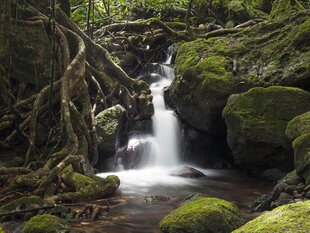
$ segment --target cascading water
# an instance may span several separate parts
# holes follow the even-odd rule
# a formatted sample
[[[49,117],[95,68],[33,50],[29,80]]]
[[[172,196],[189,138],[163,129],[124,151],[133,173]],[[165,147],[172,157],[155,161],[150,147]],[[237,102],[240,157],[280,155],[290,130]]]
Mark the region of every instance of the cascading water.
[[[163,87],[169,86],[174,77],[174,73],[173,68],[164,65],[160,65],[162,78],[157,82],[152,84],[150,87],[153,97],[153,101],[155,113],[152,119],[154,135],[155,140],[157,144],[157,147],[155,165],[164,166],[176,166],[179,162],[178,155],[179,157],[179,128],[178,121],[173,111],[166,108],[164,100],[163,91]]]
[[[165,64],[153,64],[151,71],[145,75],[149,77],[156,77],[156,81],[151,84],[150,87],[153,97],[154,113],[152,120],[153,135],[140,134],[139,131],[137,134],[130,137],[127,147],[119,149],[116,156],[117,165],[115,169],[119,171],[128,168],[164,167],[175,166],[179,164],[179,130],[178,120],[174,112],[166,108],[163,93],[163,89],[171,84],[171,83],[174,78],[174,71],[172,65],[167,63],[172,61],[170,52],[169,55],[164,63]]]

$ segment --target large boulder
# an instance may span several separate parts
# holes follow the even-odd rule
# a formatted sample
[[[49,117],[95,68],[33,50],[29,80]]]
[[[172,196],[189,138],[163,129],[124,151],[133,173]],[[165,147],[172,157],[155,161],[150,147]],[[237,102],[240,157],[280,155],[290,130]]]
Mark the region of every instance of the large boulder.
[[[237,164],[250,172],[259,172],[269,168],[278,168],[285,171],[290,170],[293,166],[293,152],[291,148],[291,143],[285,135],[285,130],[288,122],[296,116],[310,110],[310,93],[297,88],[274,86],[267,88],[258,87],[241,94],[235,94],[229,97],[227,104],[223,111],[223,115],[227,125],[227,141],[233,153]]]
[[[287,127],[286,132],[287,137],[293,140],[294,158],[294,162],[297,173],[305,180],[306,184],[310,184],[310,111],[296,117],[288,123]]]
[[[175,69],[176,77],[170,87],[169,94],[172,101],[180,114],[188,123],[194,127],[210,134],[224,134],[225,130],[225,125],[221,116],[221,112],[230,94],[234,93],[243,92],[249,88],[245,79],[234,76],[233,71],[227,64],[229,64],[229,57],[232,52],[229,39],[224,38],[214,38],[207,40],[201,39],[183,44],[178,50],[175,65]]]
[[[43,233],[41,232],[48,233],[63,233],[76,232],[69,226],[65,220],[55,216],[48,214],[41,214],[43,215],[38,215],[33,217],[28,221],[24,227],[23,231],[26,233]]]
[[[121,129],[126,119],[126,110],[121,105],[117,105],[110,108],[104,110],[97,115],[95,119],[96,119],[96,128],[99,141],[99,151],[107,157],[112,155],[115,153],[115,149],[118,133]]]
[[[221,113],[230,95],[243,92],[258,86],[266,87],[271,86],[289,86],[300,87],[308,90],[310,86],[310,45],[308,41],[310,30],[310,11],[298,11],[296,14],[276,21],[266,21],[239,33],[235,36],[208,38],[185,43],[178,49],[175,64],[175,79],[169,89],[169,96],[177,110],[185,121],[195,128],[212,135],[225,135],[225,126]]]
[[[244,222],[240,214],[238,209],[235,205],[224,200],[219,199],[215,198],[208,198],[198,197],[193,201],[182,206],[173,211],[163,219],[160,221],[159,226],[160,230],[166,233],[178,233],[182,232],[193,233],[199,233],[203,232],[208,233],[229,233],[241,226]]]
[[[285,232],[298,232],[303,233],[309,232],[310,226],[310,217],[309,213],[310,205],[310,201],[305,201],[307,202],[302,202],[294,204],[290,204],[279,207],[269,212],[265,213],[251,221],[250,221],[237,230],[233,231],[233,233],[261,233],[280,232],[284,233]]]

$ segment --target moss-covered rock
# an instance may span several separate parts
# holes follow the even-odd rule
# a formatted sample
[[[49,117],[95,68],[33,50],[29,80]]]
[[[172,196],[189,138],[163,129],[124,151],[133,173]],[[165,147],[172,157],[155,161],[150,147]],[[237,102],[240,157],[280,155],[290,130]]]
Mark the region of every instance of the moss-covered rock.
[[[15,210],[19,207],[27,208],[31,208],[43,206],[44,203],[43,202],[42,198],[38,196],[25,196],[27,197],[23,197],[9,203],[5,205],[0,208],[0,212],[7,211],[11,211]]]
[[[0,233],[4,233],[2,229],[2,227],[0,227]]]
[[[121,130],[126,118],[126,111],[121,105],[117,105],[100,112],[96,117],[96,128],[99,141],[99,149],[100,153],[105,155],[106,156],[113,155],[115,152],[115,147],[118,134],[119,130]]]
[[[175,233],[185,232],[190,233],[199,233],[203,232],[208,233],[228,233],[236,229],[242,225],[244,221],[240,215],[238,208],[233,204],[223,200],[215,198],[202,198],[200,197],[189,203],[185,204],[173,211],[163,219],[161,221],[159,224],[159,228],[164,232]]]
[[[175,79],[170,87],[169,94],[173,103],[182,117],[194,127],[210,134],[225,134],[225,125],[220,113],[225,105],[228,97],[232,94],[246,91],[253,87],[260,86],[265,87],[277,85],[301,87],[305,89],[310,89],[310,45],[307,39],[310,32],[309,21],[310,11],[299,11],[295,15],[275,21],[266,21],[232,36],[203,39],[185,43],[178,49],[175,64]]]
[[[289,122],[286,129],[286,134],[289,139],[294,140],[301,135],[310,133],[310,112],[307,112],[303,114],[296,117]]]
[[[310,184],[310,133],[306,134],[304,134],[301,136],[295,139],[293,143],[294,155],[294,162],[297,173],[304,179],[307,185]]]
[[[294,150],[294,162],[297,173],[306,181],[306,184],[310,184],[310,148],[309,150],[310,144],[310,111],[296,117],[288,123],[286,130],[286,134],[289,139],[294,140],[292,145]]]
[[[233,93],[243,92],[249,88],[245,79],[234,76],[232,68],[229,64],[233,51],[230,45],[230,39],[222,37],[212,38],[207,40],[201,39],[183,44],[178,51],[175,63],[175,69],[176,77],[170,87],[169,94],[178,111],[186,121],[196,128],[211,134],[224,134],[225,130],[225,124],[221,117],[221,112],[226,103],[228,96]]]
[[[55,216],[48,214],[44,214],[42,215],[38,215],[33,217],[28,221],[24,227],[23,231],[26,233],[66,233],[73,232],[72,228],[69,226],[65,220]]]
[[[250,221],[237,230],[233,231],[233,233],[260,233],[283,232],[292,232],[305,233],[309,232],[310,226],[310,217],[309,213],[310,205],[310,201],[302,202],[294,204],[285,205],[277,208],[269,212],[265,213],[251,221]]]
[[[310,93],[297,88],[287,87],[282,87],[272,86],[274,87],[264,88],[260,87],[252,89],[245,93],[239,94],[235,94],[229,97],[227,104],[223,111],[223,116],[225,119],[227,127],[227,140],[230,147],[238,164],[245,169],[252,172],[259,172],[265,169],[272,168],[278,168],[284,170],[290,170],[293,166],[293,160],[291,144],[285,134],[285,130],[288,122],[296,116],[310,110]]]

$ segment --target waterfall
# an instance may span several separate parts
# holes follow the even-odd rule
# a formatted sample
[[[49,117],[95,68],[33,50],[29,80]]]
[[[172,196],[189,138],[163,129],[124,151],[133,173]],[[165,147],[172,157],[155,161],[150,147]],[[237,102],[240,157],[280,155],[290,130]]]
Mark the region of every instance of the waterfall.
[[[153,96],[154,114],[152,121],[153,135],[137,134],[130,137],[127,147],[121,149],[116,153],[117,170],[136,168],[155,167],[171,167],[179,164],[179,134],[180,136],[178,120],[175,114],[172,110],[166,108],[164,99],[163,90],[166,87],[170,85],[174,78],[174,72],[173,67],[170,63],[172,59],[171,48],[167,50],[169,53],[164,64],[155,64],[144,75],[152,78],[156,77],[155,81],[149,84]]]

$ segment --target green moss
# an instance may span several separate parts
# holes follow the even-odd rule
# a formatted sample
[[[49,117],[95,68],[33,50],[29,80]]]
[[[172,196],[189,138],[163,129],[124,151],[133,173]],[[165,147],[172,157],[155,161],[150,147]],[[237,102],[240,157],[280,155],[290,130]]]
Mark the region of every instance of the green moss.
[[[0,227],[0,233],[4,233],[2,229],[2,227]]]
[[[98,114],[96,117],[96,126],[99,142],[99,149],[106,151],[112,152],[115,151],[115,144],[117,136],[117,133],[120,126],[124,117],[126,111],[122,106],[118,105],[115,106],[111,108],[107,109],[106,109]]]
[[[286,134],[289,139],[293,140],[302,135],[310,133],[310,112],[307,112],[303,114],[296,117],[288,123],[286,130]]]
[[[70,193],[62,194],[58,194],[59,200],[66,201],[76,202],[93,200],[105,197],[114,194],[120,184],[120,181],[118,177],[112,175],[105,178],[96,179],[96,181],[88,185],[84,188],[79,191]]]
[[[24,227],[23,231],[26,233],[43,233],[41,232],[48,233],[65,233],[70,232],[71,228],[67,223],[66,221],[58,217],[52,215],[46,214],[42,214],[44,215],[38,215],[33,217],[28,221]]]
[[[310,110],[310,93],[297,88],[289,87],[274,86],[267,88],[258,87],[251,89],[245,93],[232,95],[228,100],[227,104],[223,111],[223,116],[225,119],[227,127],[227,137],[228,143],[239,165],[243,167],[249,171],[254,170],[263,170],[267,168],[272,168],[276,167],[285,170],[289,170],[292,166],[293,161],[291,143],[285,135],[285,130],[289,121],[298,115]]]
[[[201,233],[199,232],[212,233],[219,233],[230,232],[242,225],[244,221],[240,215],[238,208],[233,204],[223,200],[215,198],[198,198],[193,201],[182,206],[173,211],[163,219],[161,221],[159,224],[159,228],[164,232],[174,233],[184,232]]]
[[[293,141],[294,157],[294,162],[297,173],[305,180],[307,185],[310,184],[310,133],[306,134],[304,134],[297,138]]]
[[[296,46],[301,47],[305,44],[310,37],[310,18],[304,22],[298,29],[298,31],[295,36],[293,41]]]
[[[273,2],[272,9],[272,10],[270,14],[270,17],[274,19],[278,19],[282,17],[286,17],[291,14],[293,14],[301,10],[302,10],[306,9],[297,1],[291,0],[276,0]]]
[[[70,173],[65,175],[64,178],[64,182],[71,187],[74,187],[76,191],[80,191],[88,185],[94,183],[95,181],[91,178],[81,174],[81,173],[74,172],[70,172]]]
[[[11,211],[16,210],[19,206],[23,206],[24,208],[28,208],[34,205],[44,206],[42,205],[44,204],[42,198],[38,196],[25,196],[27,197],[23,197],[9,203],[5,205],[0,208],[0,212],[3,211]]]
[[[243,226],[236,230],[232,233],[260,233],[283,232],[289,232],[308,233],[310,228],[310,217],[309,213],[310,205],[310,201],[305,201],[307,202],[303,202],[281,206],[269,212],[265,213],[251,221],[247,223]]]

